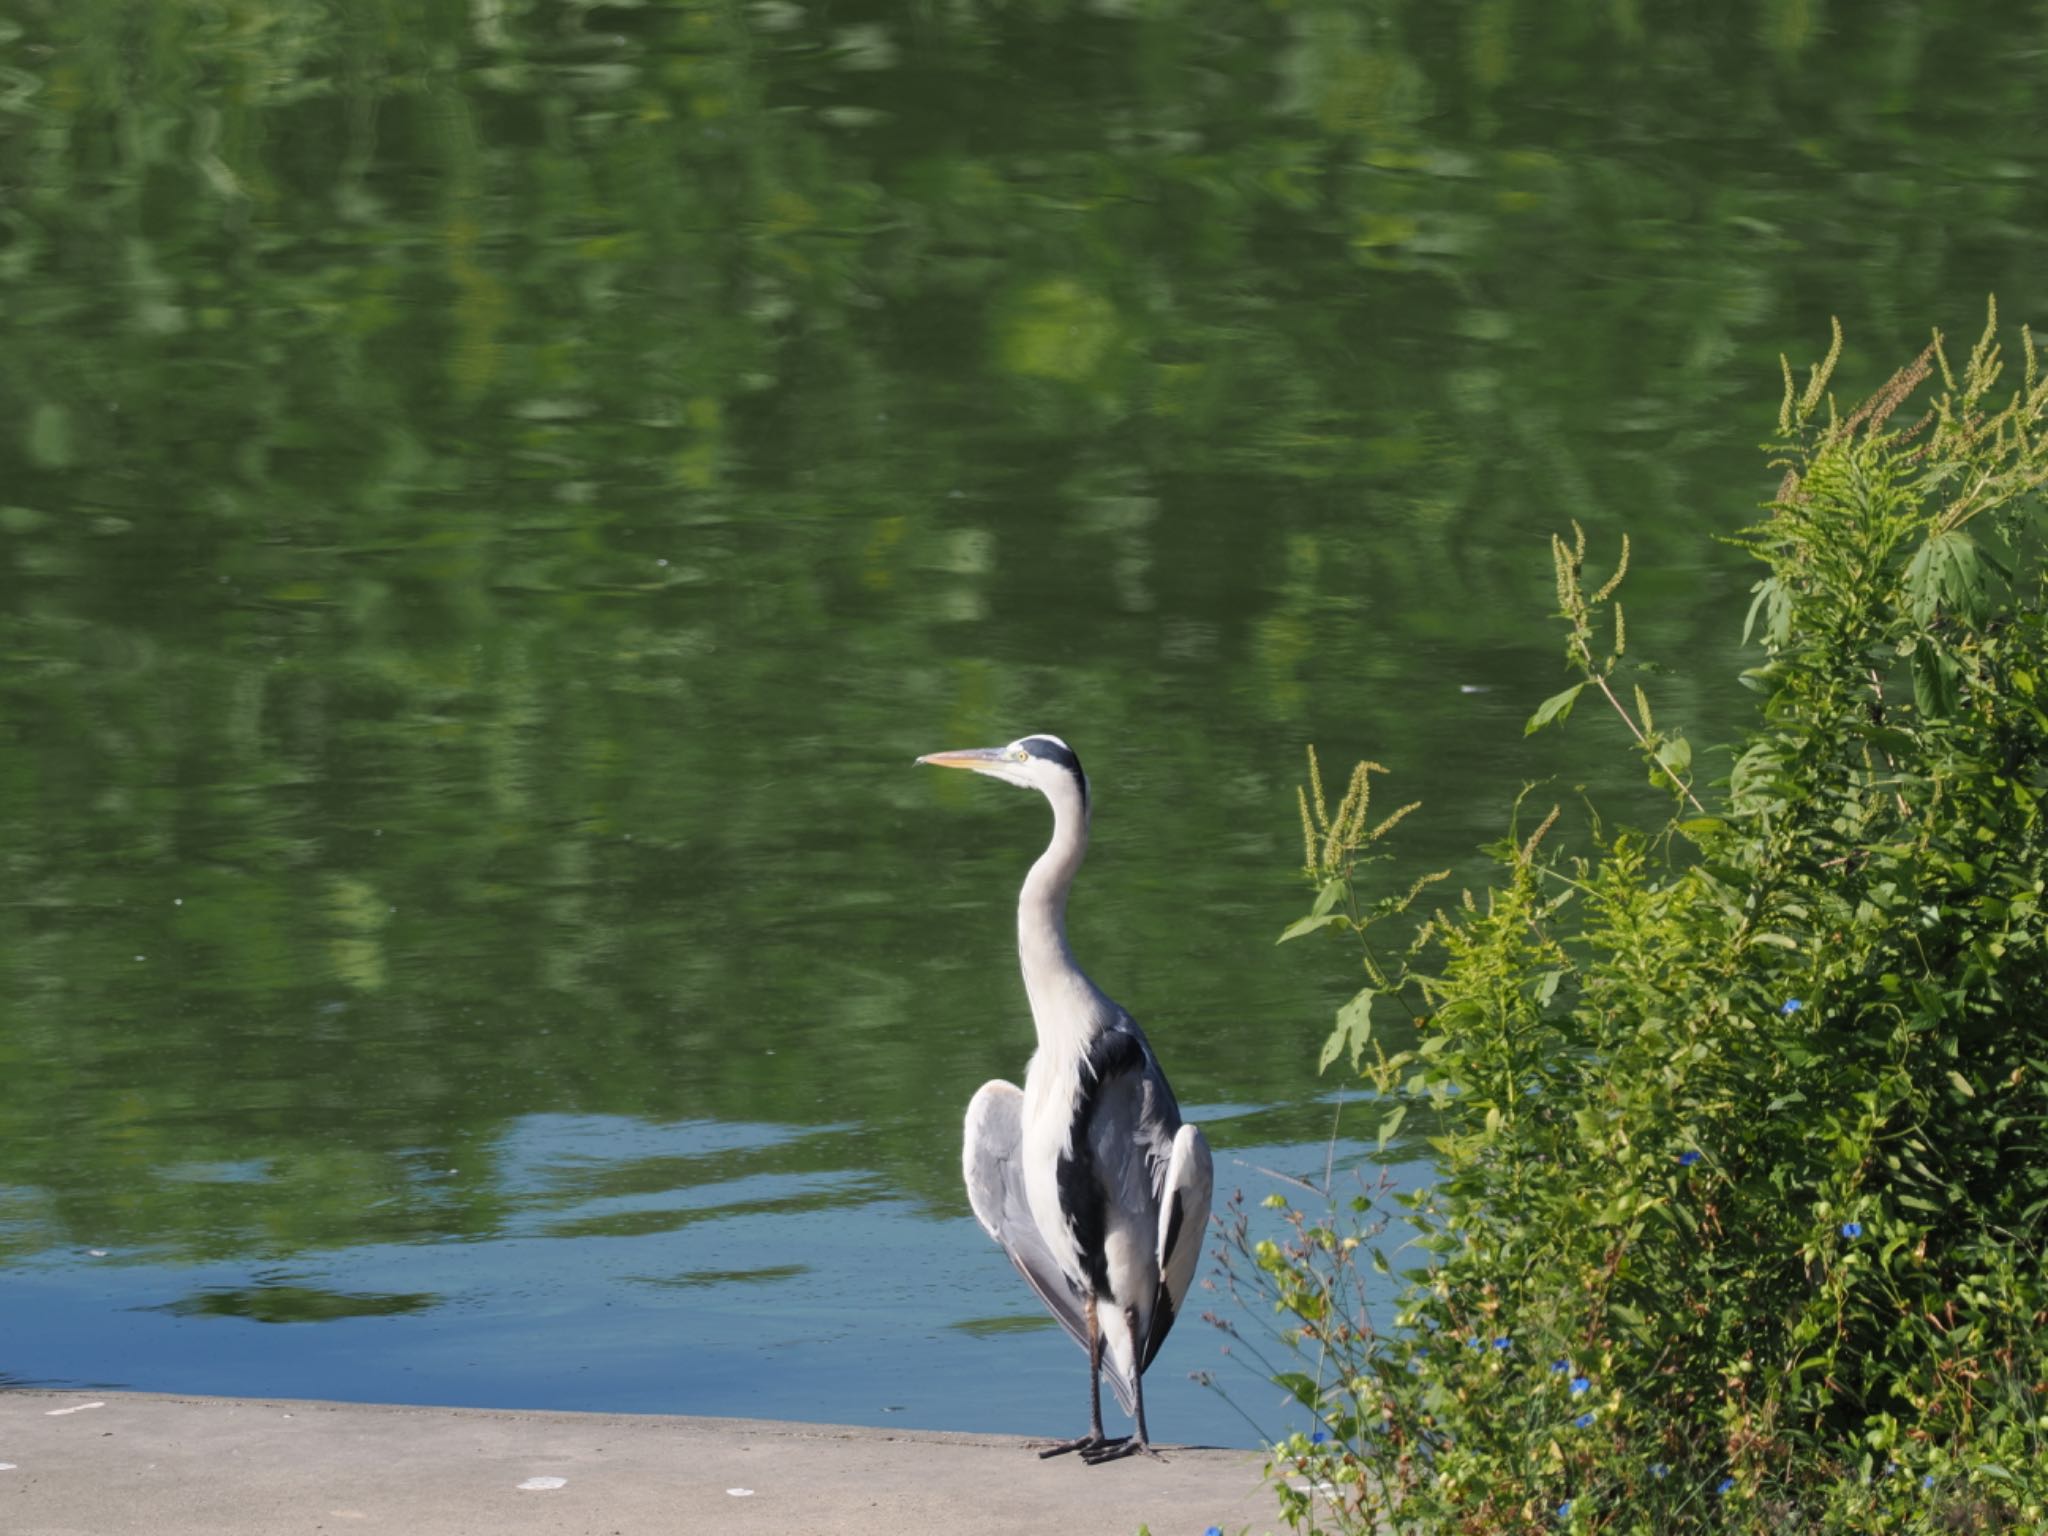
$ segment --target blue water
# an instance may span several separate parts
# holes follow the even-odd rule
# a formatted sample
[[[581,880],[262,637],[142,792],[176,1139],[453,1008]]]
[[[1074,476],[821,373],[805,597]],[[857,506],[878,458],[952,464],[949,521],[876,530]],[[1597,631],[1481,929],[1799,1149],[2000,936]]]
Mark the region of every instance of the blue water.
[[[287,1397],[314,1383],[323,1398],[478,1406],[728,1415],[1036,1434],[1072,1433],[1085,1425],[1085,1361],[971,1219],[933,1216],[857,1163],[858,1132],[707,1122],[657,1124],[614,1117],[541,1114],[517,1121],[496,1149],[505,1214],[493,1231],[467,1240],[363,1245],[281,1264],[183,1264],[120,1249],[49,1251],[0,1273],[6,1380],[21,1384]],[[1255,1331],[1257,1324],[1218,1293],[1200,1290],[1146,1383],[1154,1432],[1172,1441],[1238,1445],[1285,1430],[1299,1420],[1276,1390],[1225,1352],[1228,1341],[1198,1315],[1212,1308]],[[1326,1149],[1228,1143],[1244,1105],[1191,1109],[1223,1143],[1218,1178],[1258,1196],[1283,1189],[1262,1167],[1321,1180],[1324,1151],[1343,1169],[1360,1162],[1364,1149],[1347,1138]],[[803,1175],[749,1170],[749,1161],[802,1149],[827,1166]],[[200,1180],[261,1181],[260,1167],[189,1169]],[[1189,1378],[1209,1370],[1236,1403]]]

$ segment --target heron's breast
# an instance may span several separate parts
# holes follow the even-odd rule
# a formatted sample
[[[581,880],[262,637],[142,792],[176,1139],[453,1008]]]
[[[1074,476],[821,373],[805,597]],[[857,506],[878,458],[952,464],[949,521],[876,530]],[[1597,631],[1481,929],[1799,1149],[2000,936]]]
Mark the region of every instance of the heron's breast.
[[[1073,1151],[1072,1134],[1079,1093],[1081,1065],[1079,1058],[1042,1049],[1032,1060],[1026,1076],[1021,1134],[1021,1169],[1026,1197],[1035,1224],[1070,1279],[1081,1275],[1082,1266],[1067,1216],[1062,1208],[1059,1185],[1059,1163]]]

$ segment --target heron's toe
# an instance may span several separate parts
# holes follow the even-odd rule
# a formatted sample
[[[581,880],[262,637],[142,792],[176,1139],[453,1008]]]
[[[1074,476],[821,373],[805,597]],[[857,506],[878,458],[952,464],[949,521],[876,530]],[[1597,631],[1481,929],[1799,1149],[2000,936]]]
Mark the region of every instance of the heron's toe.
[[[1056,1444],[1039,1452],[1039,1459],[1046,1459],[1071,1452],[1079,1452],[1083,1460],[1092,1460],[1103,1450],[1123,1445],[1128,1437],[1107,1438],[1098,1432],[1092,1432],[1087,1435]]]
[[[1147,1442],[1126,1437],[1115,1440],[1106,1440],[1096,1447],[1090,1448],[1085,1447],[1080,1450],[1081,1459],[1091,1466],[1140,1454],[1162,1462],[1167,1459]]]

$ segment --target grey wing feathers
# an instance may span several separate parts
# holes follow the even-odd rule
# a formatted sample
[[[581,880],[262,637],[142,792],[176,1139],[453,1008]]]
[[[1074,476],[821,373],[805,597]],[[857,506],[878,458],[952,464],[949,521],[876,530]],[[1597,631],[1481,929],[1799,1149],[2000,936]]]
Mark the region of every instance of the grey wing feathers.
[[[998,1080],[985,1084],[971,1100],[964,1123],[963,1172],[972,1208],[981,1226],[1004,1250],[1042,1302],[1085,1353],[1088,1343],[1082,1298],[1065,1279],[1031,1216],[1022,1180],[1021,1161],[1022,1092],[1014,1084]],[[1131,1386],[1105,1357],[1102,1370],[1128,1413],[1135,1401]]]
[[[1200,1129],[1183,1123],[1175,1097],[1139,1026],[1125,1013],[1104,1035],[1104,1039],[1120,1036],[1134,1043],[1126,1051],[1099,1046],[1089,1061],[1102,1060],[1090,1125],[1096,1165],[1110,1200],[1127,1212],[1148,1211],[1156,1225],[1152,1234],[1155,1286],[1145,1310],[1144,1335],[1133,1342],[1137,1374],[1148,1369],[1175,1322],[1199,1265],[1206,1238],[1214,1178],[1208,1145]],[[1107,1375],[1117,1363],[1112,1353],[1103,1363]]]
[[[1203,1133],[1197,1126],[1182,1124],[1175,1133],[1159,1193],[1160,1207],[1157,1257],[1161,1293],[1153,1311],[1141,1366],[1148,1368],[1180,1312],[1198,1266],[1206,1237],[1213,1192],[1212,1158]]]

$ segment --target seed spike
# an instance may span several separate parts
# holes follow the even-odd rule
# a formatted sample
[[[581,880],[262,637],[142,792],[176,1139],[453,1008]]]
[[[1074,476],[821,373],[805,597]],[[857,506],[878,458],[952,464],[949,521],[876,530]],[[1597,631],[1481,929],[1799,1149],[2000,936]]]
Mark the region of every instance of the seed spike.
[[[1408,803],[1392,813],[1372,829],[1369,840],[1377,842],[1409,815],[1420,807],[1421,801]]]
[[[1824,359],[1812,368],[1807,388],[1800,402],[1800,414],[1802,418],[1811,413],[1821,400],[1829,380],[1839,360],[1843,345],[1843,331],[1838,317],[1830,316],[1831,345]]]
[[[1337,866],[1341,854],[1348,851],[1347,830],[1353,818],[1360,774],[1359,770],[1355,769],[1347,785],[1345,793],[1329,822],[1324,849],[1324,866],[1333,868]]]
[[[1346,829],[1346,838],[1349,843],[1356,845],[1365,841],[1365,830],[1371,793],[1369,775],[1377,766],[1362,760],[1354,767],[1353,782],[1355,797],[1351,817]]]
[[[1592,599],[1594,605],[1606,601],[1618,588],[1628,571],[1630,555],[1630,544],[1628,536],[1624,531],[1621,541],[1621,554],[1616,568],[1605,584],[1598,590]]]
[[[1957,383],[1951,366],[1947,358],[1944,343],[1945,337],[1938,327],[1932,330],[1932,345],[1944,382],[1945,387],[1951,395],[1957,390]],[[1947,412],[1945,408],[1942,413],[1946,418]]]
[[[1562,810],[1559,806],[1554,805],[1545,819],[1523,844],[1519,856],[1519,862],[1525,865],[1529,863],[1538,846],[1559,818]]]
[[[1551,540],[1559,609],[1560,613],[1569,612],[1572,607],[1572,590],[1574,585],[1569,551],[1560,537],[1553,533]]]

